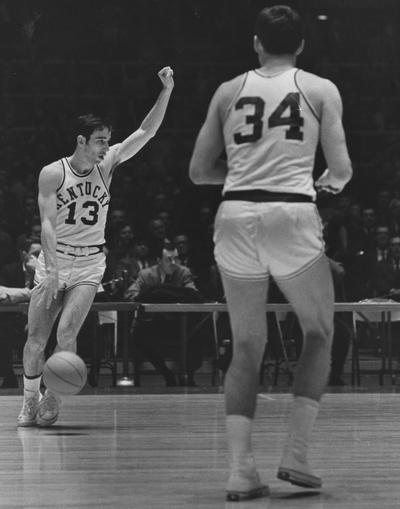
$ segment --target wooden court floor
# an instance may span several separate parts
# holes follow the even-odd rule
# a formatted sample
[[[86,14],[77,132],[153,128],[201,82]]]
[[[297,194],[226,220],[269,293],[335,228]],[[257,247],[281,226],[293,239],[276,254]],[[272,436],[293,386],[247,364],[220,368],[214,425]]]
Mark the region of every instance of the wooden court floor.
[[[222,394],[165,393],[161,394],[86,394],[64,398],[59,423],[48,429],[17,429],[14,422],[21,403],[21,395],[0,395],[0,508],[106,508],[153,509],[208,508],[360,509],[400,508],[400,395],[396,393],[331,393],[325,395],[314,436],[315,441],[309,455],[315,471],[323,476],[323,489],[318,492],[296,488],[275,478],[283,443],[291,396],[283,393],[260,393],[258,404],[258,415],[254,430],[254,447],[261,477],[270,484],[272,497],[244,503],[226,503],[224,499],[227,465]]]

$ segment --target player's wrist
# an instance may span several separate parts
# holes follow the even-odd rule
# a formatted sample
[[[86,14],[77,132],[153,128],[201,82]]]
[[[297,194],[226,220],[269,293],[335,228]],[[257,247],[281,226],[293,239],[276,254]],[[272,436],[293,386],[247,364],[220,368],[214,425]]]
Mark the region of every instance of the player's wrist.
[[[320,188],[331,188],[338,192],[342,191],[347,182],[347,179],[342,179],[334,175],[328,167],[315,183],[317,189]]]

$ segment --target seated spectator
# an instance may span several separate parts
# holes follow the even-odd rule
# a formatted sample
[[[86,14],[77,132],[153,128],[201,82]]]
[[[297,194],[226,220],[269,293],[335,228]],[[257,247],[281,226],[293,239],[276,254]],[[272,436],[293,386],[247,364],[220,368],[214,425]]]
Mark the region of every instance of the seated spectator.
[[[118,208],[114,208],[109,210],[105,234],[107,249],[111,249],[115,247],[117,240],[117,233],[122,225],[127,223],[126,214],[125,210]]]
[[[398,198],[394,198],[390,203],[390,217],[389,222],[390,232],[392,236],[395,235],[399,235],[400,233],[400,199]]]
[[[390,206],[392,198],[391,194],[390,189],[386,188],[381,188],[383,189],[378,190],[376,197],[376,203],[375,208],[376,210],[377,220],[379,224],[388,224],[391,218],[391,211]]]
[[[149,223],[148,229],[148,233],[147,242],[149,250],[149,256],[155,260],[163,248],[165,244],[170,242],[168,238],[164,221],[158,218],[153,218]]]
[[[347,299],[351,301],[358,301],[368,297],[367,279],[368,279],[369,264],[371,260],[371,254],[376,250],[376,233],[377,227],[376,214],[374,209],[370,207],[365,207],[362,211],[360,225],[352,230],[348,229],[348,246],[347,251],[343,259],[346,271],[346,291]]]
[[[184,234],[177,234],[173,239],[173,244],[177,251],[180,265],[188,268],[192,274],[194,280],[197,288],[204,294],[202,282],[199,280],[199,276],[198,259],[201,254],[195,254],[190,242],[188,236]]]
[[[0,287],[0,305],[13,304],[21,302],[28,302],[30,298],[37,258],[41,248],[40,244],[34,243],[30,240],[28,240],[19,246],[20,261],[8,264],[2,267],[0,271],[0,285],[5,285]],[[24,343],[25,335],[26,317],[19,313],[8,313],[2,316],[2,325],[0,331],[1,350],[0,357],[0,376],[3,376],[2,388],[18,387],[17,379],[13,370],[12,359],[13,346]]]
[[[201,297],[195,286],[190,270],[180,265],[177,250],[169,245],[161,251],[156,264],[140,271],[137,278],[128,289],[125,295],[126,299],[138,302],[188,302],[201,302]],[[178,346],[172,344],[179,337],[177,317],[172,314],[155,313],[153,317],[146,317],[133,324],[133,328],[136,354],[150,361],[159,373],[163,375],[167,386],[177,385],[173,371],[167,367],[165,360],[168,346]],[[189,341],[188,350],[189,385],[194,385],[193,372],[201,363],[198,341]]]
[[[383,259],[376,264],[375,269],[371,274],[368,283],[369,292],[368,297],[373,298],[389,298],[400,299],[400,236],[395,236],[390,238],[389,242],[390,250],[389,256],[387,259]]]
[[[390,253],[390,244],[389,246],[390,235],[389,226],[383,224],[381,225],[377,225],[375,232],[374,239],[374,244],[365,250],[365,264],[366,278],[374,271],[375,267],[378,262],[388,260]]]
[[[19,234],[16,241],[17,245],[21,245],[25,242],[30,240],[36,243],[41,243],[41,221],[40,216],[35,214],[32,218],[31,224],[28,230],[23,233]]]
[[[156,218],[161,220],[164,224],[165,228],[165,234],[167,238],[171,238],[172,236],[172,232],[174,228],[172,217],[170,212],[166,210],[161,210],[163,211],[158,212]]]
[[[14,243],[9,233],[3,228],[0,223],[0,267],[7,263],[10,263],[15,257],[16,252]]]
[[[140,270],[147,268],[155,263],[154,259],[149,258],[148,253],[148,247],[146,241],[142,239],[132,240],[132,242],[127,248],[126,252],[122,251],[116,253],[112,249],[107,256],[107,267],[103,283],[110,298],[114,300],[123,300],[127,289],[137,278]]]

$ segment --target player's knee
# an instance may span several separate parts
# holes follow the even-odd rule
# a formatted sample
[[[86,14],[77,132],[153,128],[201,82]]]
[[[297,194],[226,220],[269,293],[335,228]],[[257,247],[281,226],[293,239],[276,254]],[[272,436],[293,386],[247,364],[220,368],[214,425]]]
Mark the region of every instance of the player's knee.
[[[259,364],[261,355],[266,342],[246,340],[248,341],[239,341],[234,345],[232,362],[237,363],[248,366],[250,368],[254,368]]]
[[[319,320],[312,324],[311,324],[305,329],[304,333],[306,340],[311,341],[315,344],[320,344],[321,346],[325,346],[330,345],[333,335],[333,324]]]

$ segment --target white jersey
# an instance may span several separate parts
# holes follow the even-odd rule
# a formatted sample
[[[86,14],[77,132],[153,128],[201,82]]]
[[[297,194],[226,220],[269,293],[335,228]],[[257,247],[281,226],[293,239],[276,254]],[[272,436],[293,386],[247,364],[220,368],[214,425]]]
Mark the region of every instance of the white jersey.
[[[105,244],[104,233],[110,199],[109,187],[112,171],[116,165],[115,156],[118,145],[114,145],[110,149],[101,164],[96,165],[85,174],[81,175],[74,171],[67,157],[50,164],[61,168],[63,179],[57,190],[57,209],[56,232],[57,242],[73,246],[88,246]]]
[[[258,70],[250,71],[243,76],[242,86],[228,109],[223,128],[229,170],[225,182],[223,192],[260,189],[275,192],[298,193],[310,196],[315,199],[316,194],[314,189],[312,175],[316,150],[319,139],[319,121],[318,116],[305,94],[299,87],[297,77],[301,71],[295,67],[272,77],[268,77]]]

